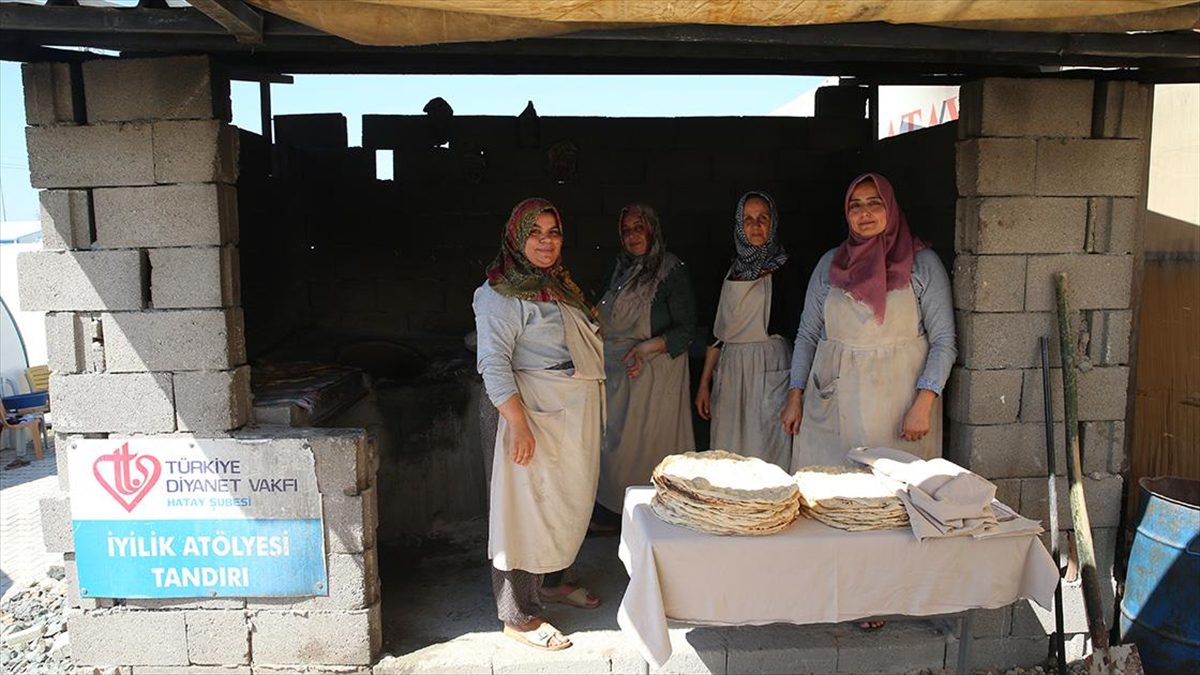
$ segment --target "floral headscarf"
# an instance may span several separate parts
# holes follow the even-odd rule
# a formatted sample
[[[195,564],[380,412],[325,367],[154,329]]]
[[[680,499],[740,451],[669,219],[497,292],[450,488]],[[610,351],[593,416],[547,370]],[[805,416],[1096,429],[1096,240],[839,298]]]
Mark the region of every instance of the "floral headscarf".
[[[885,317],[887,292],[910,286],[914,255],[928,245],[911,234],[904,213],[896,200],[893,187],[885,177],[874,173],[867,173],[853,180],[845,194],[844,211],[849,225],[849,207],[852,191],[862,183],[869,180],[873,182],[887,211],[887,222],[884,231],[874,237],[863,238],[850,229],[848,238],[836,249],[830,271],[830,286],[843,289],[856,300],[865,304],[873,310],[877,322],[882,324]]]
[[[788,258],[787,252],[779,242],[777,236],[779,225],[778,215],[774,200],[769,194],[759,191],[750,191],[742,196],[737,205],[734,227],[735,241],[735,253],[729,278],[738,281],[751,281],[773,272],[784,264]],[[768,203],[771,217],[771,228],[766,242],[760,246],[751,245],[746,236],[743,224],[745,202],[752,197],[759,197]]]
[[[658,216],[652,207],[642,204],[629,204],[622,209],[618,221],[618,236],[623,246],[610,282],[610,288],[622,287],[628,285],[635,286],[655,279],[662,264],[665,251],[665,246]],[[624,249],[623,240],[620,235],[620,229],[626,215],[637,214],[648,229],[649,247],[643,256],[634,256]]]
[[[546,302],[561,302],[579,309],[590,316],[595,317],[595,309],[587,303],[582,292],[562,264],[561,256],[550,268],[536,268],[524,255],[524,246],[535,224],[537,216],[543,213],[551,213],[561,230],[563,222],[558,211],[549,201],[539,198],[530,198],[516,204],[507,222],[499,252],[486,271],[489,284],[501,295],[529,301]]]

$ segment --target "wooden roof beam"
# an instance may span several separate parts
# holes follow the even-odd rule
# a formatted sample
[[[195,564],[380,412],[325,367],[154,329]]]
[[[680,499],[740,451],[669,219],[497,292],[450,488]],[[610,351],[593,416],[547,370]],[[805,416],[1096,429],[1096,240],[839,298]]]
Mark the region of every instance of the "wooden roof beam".
[[[245,44],[263,44],[263,19],[261,14],[248,6],[241,0],[188,0],[190,5],[220,25],[236,38],[237,42]]]

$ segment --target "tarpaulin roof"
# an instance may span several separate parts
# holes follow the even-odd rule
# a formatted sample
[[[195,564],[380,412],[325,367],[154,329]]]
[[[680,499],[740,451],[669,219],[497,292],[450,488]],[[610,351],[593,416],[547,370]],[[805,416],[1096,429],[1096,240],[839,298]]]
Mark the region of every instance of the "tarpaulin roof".
[[[1200,28],[1200,2],[1193,0],[656,0],[247,0],[251,5],[359,44],[378,46],[407,46],[443,43],[493,41],[561,35],[574,32],[689,24],[752,27],[772,27],[877,22],[997,30],[1064,32],[1125,32],[1191,30]]]

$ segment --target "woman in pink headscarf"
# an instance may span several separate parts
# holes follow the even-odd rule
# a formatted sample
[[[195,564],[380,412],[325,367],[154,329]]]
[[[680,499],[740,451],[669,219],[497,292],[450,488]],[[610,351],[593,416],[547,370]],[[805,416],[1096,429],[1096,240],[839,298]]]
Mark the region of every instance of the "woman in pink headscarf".
[[[847,451],[858,446],[899,448],[926,459],[941,456],[941,393],[956,357],[953,309],[949,278],[937,255],[911,233],[888,179],[870,172],[853,180],[845,196],[845,213],[850,235],[842,244],[824,255],[810,278],[793,353],[789,397],[781,417],[786,431],[795,435],[792,471],[808,465],[844,465]]]

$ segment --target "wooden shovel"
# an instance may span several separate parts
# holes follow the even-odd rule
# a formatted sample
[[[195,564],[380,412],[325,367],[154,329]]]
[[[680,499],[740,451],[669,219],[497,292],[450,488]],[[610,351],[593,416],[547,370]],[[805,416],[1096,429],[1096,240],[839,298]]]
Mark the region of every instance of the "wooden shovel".
[[[1141,675],[1143,671],[1140,656],[1135,645],[1110,646],[1108,629],[1105,623],[1091,529],[1084,493],[1078,430],[1078,403],[1076,381],[1075,337],[1072,330],[1068,305],[1067,273],[1058,273],[1055,278],[1063,385],[1067,472],[1069,487],[1069,499],[1077,546],[1085,611],[1093,650],[1085,661],[1088,673],[1098,675],[1122,674]]]

